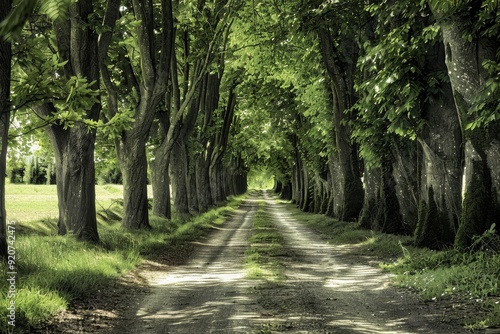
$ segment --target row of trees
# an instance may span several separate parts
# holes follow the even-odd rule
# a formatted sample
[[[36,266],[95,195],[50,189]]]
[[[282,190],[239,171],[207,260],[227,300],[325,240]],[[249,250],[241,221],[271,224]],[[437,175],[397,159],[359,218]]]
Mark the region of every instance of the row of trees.
[[[11,36],[0,44],[1,67],[2,157],[0,168],[4,168],[10,112],[15,114],[12,137],[23,138],[23,134],[44,127],[55,153],[60,214],[59,233],[73,232],[79,239],[98,241],[94,195],[95,173],[95,145],[107,158],[116,154],[124,186],[124,227],[148,229],[147,174],[150,169],[155,215],[171,216],[169,186],[173,189],[175,210],[183,215],[203,211],[229,194],[245,192],[248,166],[271,169],[276,179],[276,189],[304,210],[324,213],[348,221],[359,220],[362,226],[390,233],[414,233],[416,245],[438,248],[452,244],[463,248],[498,219],[500,211],[500,171],[499,104],[500,78],[499,39],[500,17],[498,0],[347,1],[221,0],[51,0],[45,1],[19,0],[0,29]],[[11,0],[2,0],[1,8],[10,9]]]
[[[346,220],[358,220],[363,227],[390,233],[414,233],[416,245],[437,248],[454,245],[459,248],[470,246],[474,235],[480,235],[494,223],[499,227],[500,207],[500,24],[500,4],[497,0],[401,1],[310,1],[274,2],[268,7],[255,7],[253,15],[258,18],[246,28],[246,43],[258,45],[257,51],[247,59],[253,65],[248,68],[260,100],[251,100],[249,108],[264,108],[272,104],[271,113],[266,121],[273,127],[282,129],[268,155],[277,176],[277,190],[306,211],[320,212]],[[267,31],[263,34],[252,35],[252,31]]]
[[[149,228],[147,188],[149,163],[153,188],[153,211],[155,215],[171,218],[170,184],[173,188],[175,209],[182,216],[201,212],[230,195],[246,191],[246,169],[238,152],[228,151],[230,133],[235,124],[235,111],[237,75],[224,69],[228,37],[236,11],[241,4],[237,1],[185,1],[55,0],[42,2],[24,0],[15,3],[8,17],[1,25],[2,32],[7,38],[2,38],[2,99],[2,157],[0,174],[5,174],[5,156],[9,124],[12,120],[11,138],[22,138],[25,134],[43,128],[53,147],[56,166],[60,234],[72,233],[79,239],[94,242],[98,241],[95,204],[95,145],[114,146],[124,185],[124,211],[123,226],[130,229]],[[5,210],[2,210],[2,239],[5,243]],[[1,6],[5,18],[12,3]],[[4,199],[4,178],[0,187]]]

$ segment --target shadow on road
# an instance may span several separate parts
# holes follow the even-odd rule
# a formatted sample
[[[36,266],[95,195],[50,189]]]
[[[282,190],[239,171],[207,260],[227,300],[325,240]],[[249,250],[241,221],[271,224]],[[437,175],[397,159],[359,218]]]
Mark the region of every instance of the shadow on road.
[[[249,246],[248,242],[252,228],[252,219],[257,207],[257,196],[248,199],[233,218],[207,238],[196,243],[196,249],[188,262],[167,271],[152,272],[148,275],[152,291],[130,306],[123,316],[124,320],[110,333],[337,333],[383,333],[392,334],[415,333],[459,333],[466,332],[461,327],[440,322],[442,315],[428,304],[421,303],[413,294],[390,286],[389,275],[376,268],[358,263],[346,248],[326,244],[318,233],[297,222],[283,207],[265,193],[260,199],[266,199],[266,211],[270,213],[273,223],[285,239],[285,245],[293,255],[281,258],[286,267],[285,274],[287,280],[280,282],[270,282],[248,279],[244,268],[245,251]]]

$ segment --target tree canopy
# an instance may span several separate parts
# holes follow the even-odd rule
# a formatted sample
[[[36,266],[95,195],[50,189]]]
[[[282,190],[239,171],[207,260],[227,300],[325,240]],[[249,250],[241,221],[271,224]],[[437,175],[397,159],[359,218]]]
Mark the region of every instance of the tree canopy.
[[[131,229],[150,228],[147,183],[153,184],[153,214],[171,218],[171,199],[175,213],[186,216],[203,212],[232,195],[247,191],[248,176],[262,170],[274,178],[275,190],[304,210],[319,212],[384,232],[414,234],[416,244],[437,249],[452,244],[459,248],[469,246],[474,236],[488,230],[500,217],[500,56],[500,12],[498,0],[413,1],[193,0],[84,0],[18,0],[3,17],[0,27],[6,58],[0,65],[7,76],[0,89],[11,93],[1,97],[2,116],[10,120],[8,158],[7,166],[11,182],[34,182],[27,174],[28,156],[34,157],[46,183],[57,182],[60,212],[59,233],[73,232],[82,240],[98,241],[93,190],[96,182],[119,182],[124,184],[124,227]]]

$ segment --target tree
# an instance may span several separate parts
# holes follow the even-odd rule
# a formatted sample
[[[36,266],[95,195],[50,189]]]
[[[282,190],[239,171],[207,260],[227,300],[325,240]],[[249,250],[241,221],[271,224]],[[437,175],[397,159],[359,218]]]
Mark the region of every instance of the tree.
[[[84,122],[77,122],[70,126],[66,123],[52,124],[46,128],[49,136],[55,148],[57,183],[59,206],[59,233],[72,232],[78,239],[95,242],[99,240],[97,229],[95,202],[95,183],[94,148],[96,133],[96,129],[89,129]],[[82,85],[93,91],[99,91],[99,76],[97,46],[97,34],[91,24],[91,16],[94,12],[94,5],[92,0],[82,0],[70,6],[68,19],[60,19],[53,22],[57,51],[61,61],[66,62],[61,71],[64,78],[76,86]],[[94,121],[98,119],[101,107],[99,101],[92,99],[82,102],[78,101],[76,105],[66,112],[83,112],[85,118]],[[59,114],[57,108],[51,103],[46,103],[36,109],[45,117]]]
[[[99,42],[99,65],[108,96],[107,105],[107,117],[109,121],[115,121],[120,118],[131,121],[115,131],[116,147],[122,172],[124,189],[124,211],[123,226],[131,229],[150,228],[147,195],[147,167],[146,144],[156,113],[156,109],[166,93],[169,78],[171,58],[173,47],[173,12],[171,0],[158,2],[150,0],[146,1],[132,1],[132,8],[120,7],[120,0],[109,0],[104,19],[105,29]],[[115,29],[120,10],[123,11],[122,25]],[[126,93],[129,97],[128,101],[119,95]],[[116,53],[111,58],[110,45]],[[139,57],[134,57],[136,49]],[[154,31],[159,31],[158,37]]]
[[[355,137],[360,145],[360,151],[365,163],[365,189],[366,199],[361,222],[364,226],[390,232],[402,231],[412,233],[418,216],[416,239],[418,244],[437,248],[449,243],[454,234],[460,213],[461,157],[461,130],[446,74],[442,44],[437,37],[438,29],[433,23],[429,9],[416,4],[410,5],[396,1],[368,7],[372,17],[373,31],[368,31],[367,39],[362,48],[363,54],[358,63],[361,79],[357,86],[360,98],[356,105],[356,120],[352,122]],[[432,207],[437,216],[430,215],[425,212]],[[427,232],[427,228],[440,232],[437,236]],[[420,236],[432,236],[431,241]],[[426,219],[432,219],[432,225]],[[417,205],[422,209],[417,212]]]
[[[497,39],[500,25],[498,3],[494,1],[466,0],[440,3],[442,2],[428,1],[442,33],[448,72],[455,103],[465,134],[465,191],[460,223],[455,242],[455,247],[462,248],[469,246],[474,235],[481,234],[488,229],[490,224],[497,221],[500,204],[500,189],[498,182],[500,178],[497,153],[500,148],[500,117],[498,117],[498,65],[500,61],[498,54],[500,43]]]
[[[351,130],[348,125],[347,111],[353,106],[357,98],[354,89],[354,78],[357,60],[359,55],[359,48],[356,37],[363,22],[363,16],[358,14],[363,12],[363,2],[357,1],[337,2],[329,4],[317,3],[309,4],[304,8],[306,14],[304,15],[305,27],[316,32],[324,64],[331,87],[332,106],[335,143],[335,152],[331,155],[330,168],[332,175],[335,180],[334,187],[334,214],[342,220],[353,220],[358,217],[363,204],[361,175],[356,145],[351,140]]]
[[[97,97],[99,86],[99,72],[97,66],[97,33],[93,30],[90,20],[94,10],[92,1],[81,1],[75,4],[47,1],[41,5],[29,28],[17,38],[17,64],[20,68],[17,74],[16,107],[30,106],[40,118],[54,147],[56,162],[59,215],[59,234],[71,232],[79,239],[94,242],[99,241],[95,211],[95,191],[94,152],[95,130],[89,129],[88,122],[96,121],[100,111],[100,104]],[[35,44],[41,41],[50,43]]]
[[[177,46],[174,51],[172,60],[171,87],[164,113],[161,117],[162,122],[158,145],[154,153],[155,158],[151,165],[153,172],[153,178],[160,177],[169,169],[174,199],[174,207],[179,214],[186,215],[199,211],[195,161],[192,156],[193,152],[188,152],[188,147],[192,150],[194,141],[189,139],[194,130],[199,115],[213,112],[214,101],[219,99],[218,93],[219,69],[220,54],[223,54],[228,33],[235,11],[239,7],[240,1],[218,1],[209,2],[203,1],[182,3],[178,4],[178,22],[176,30]],[[154,193],[164,193],[169,191],[168,184],[165,180],[153,183]],[[161,197],[157,197],[154,201],[153,207],[164,208],[159,214],[163,215],[169,204]],[[207,203],[211,202],[206,198]]]

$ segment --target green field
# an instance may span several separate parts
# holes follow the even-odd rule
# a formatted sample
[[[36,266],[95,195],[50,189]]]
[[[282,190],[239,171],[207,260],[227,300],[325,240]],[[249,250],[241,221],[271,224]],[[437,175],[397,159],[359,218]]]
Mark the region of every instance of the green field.
[[[6,205],[7,219],[25,223],[47,219],[53,219],[58,217],[58,209],[56,185],[11,184],[6,182]],[[96,185],[96,210],[106,209],[117,200],[122,199],[122,185],[109,184],[107,185]],[[150,198],[153,190],[148,186],[148,192]]]

